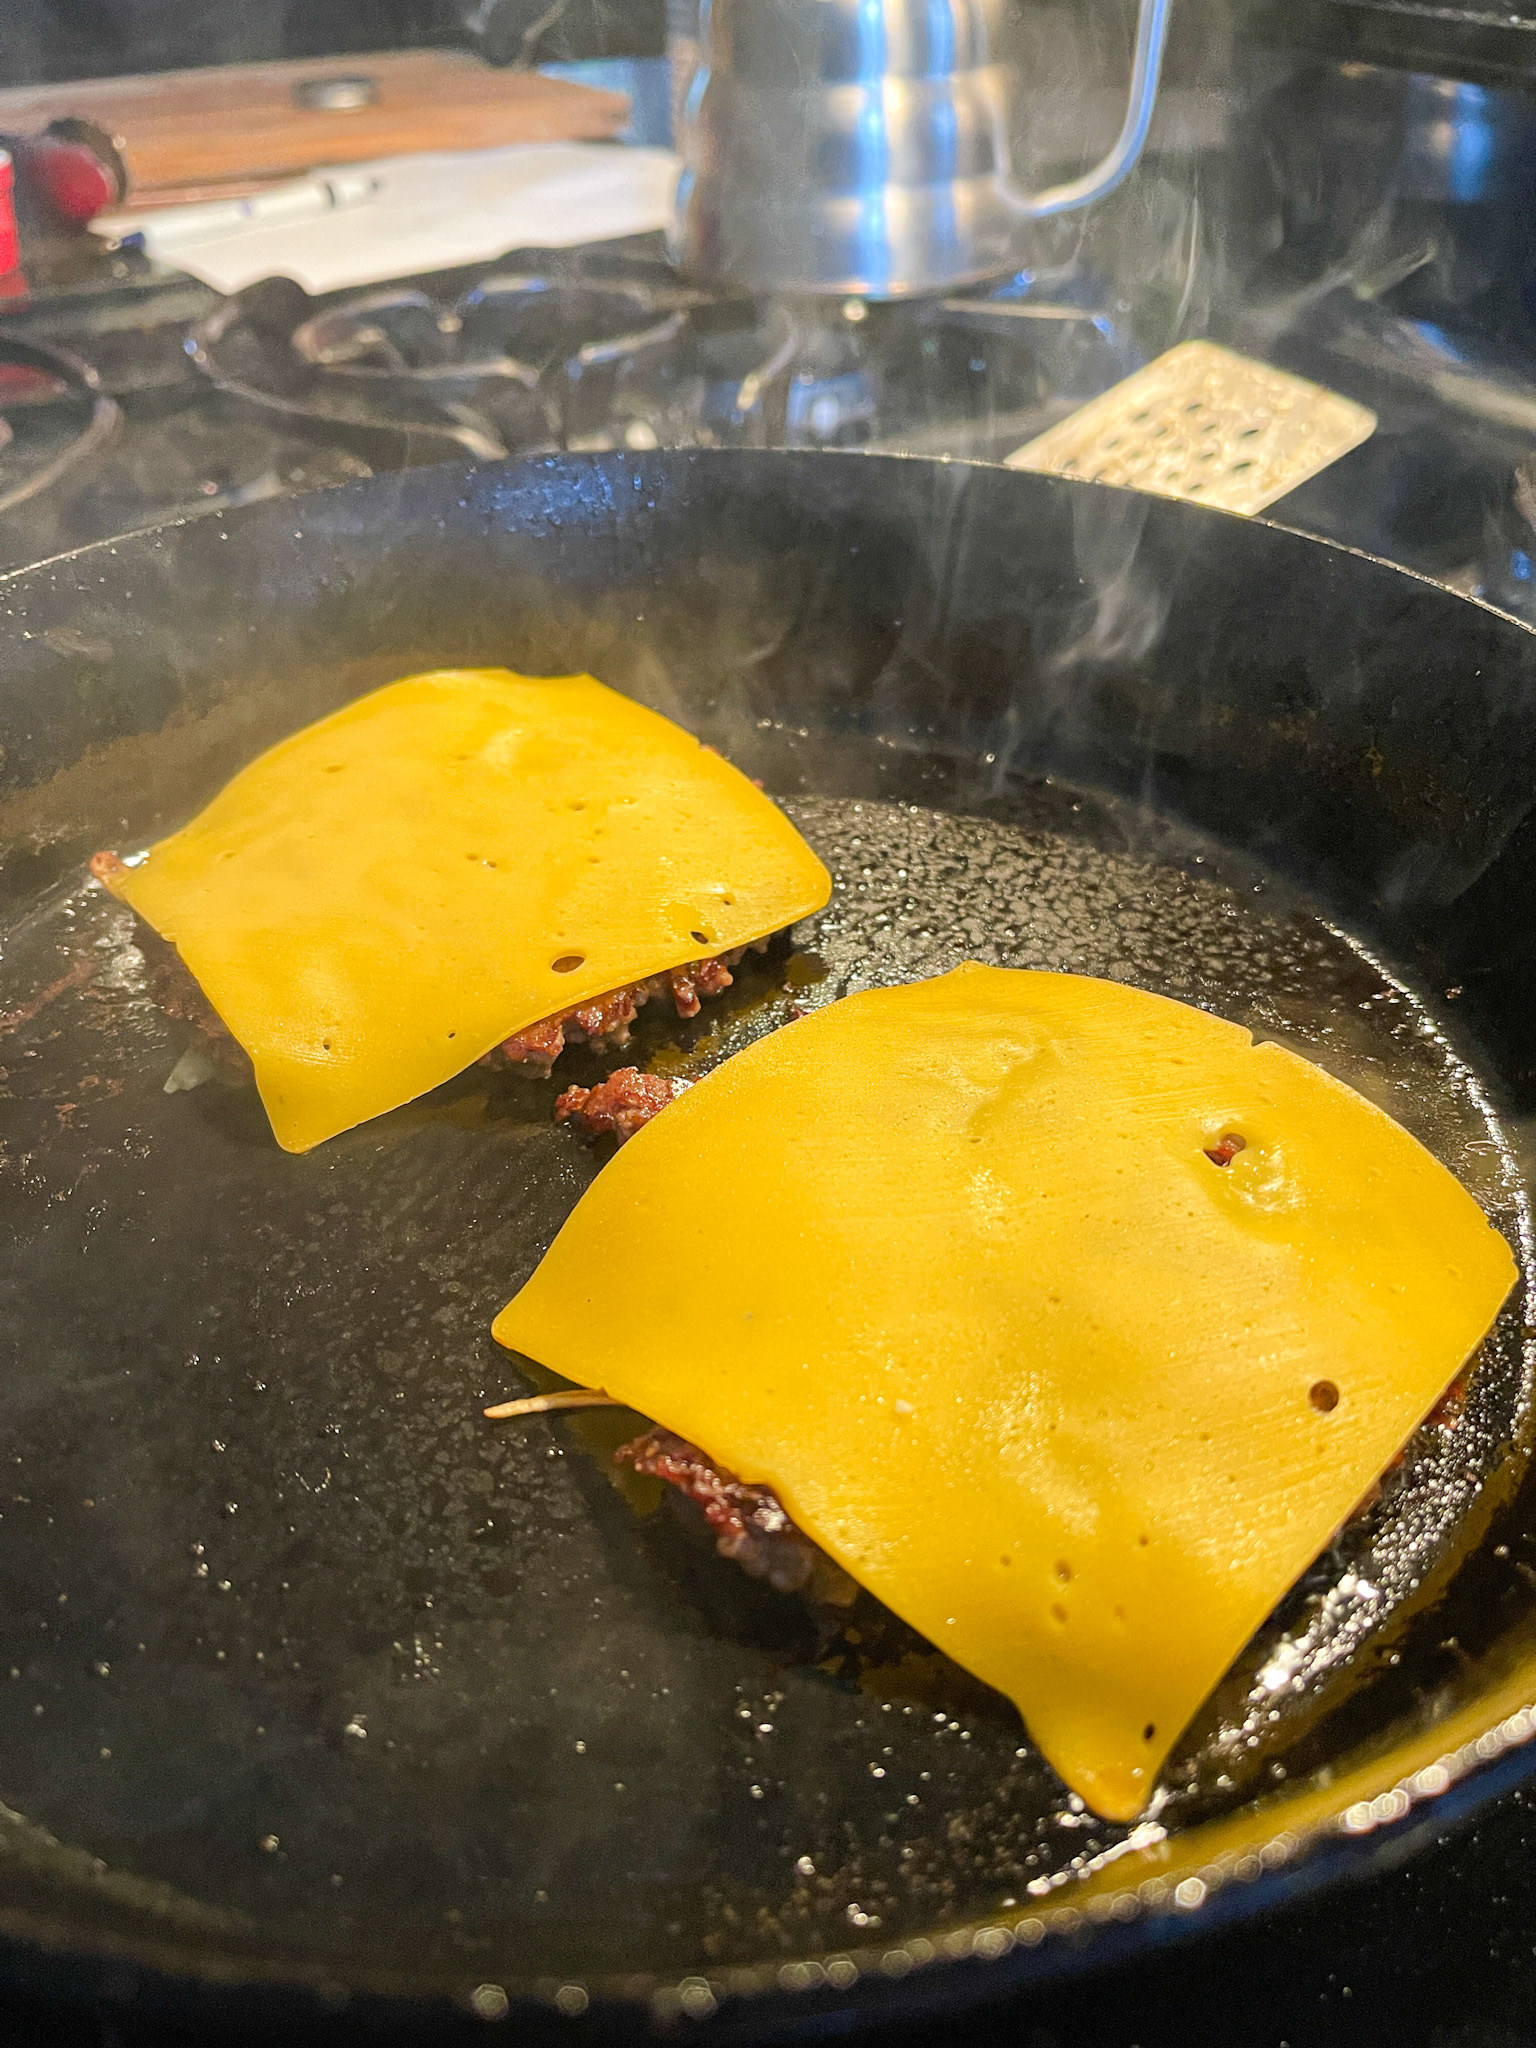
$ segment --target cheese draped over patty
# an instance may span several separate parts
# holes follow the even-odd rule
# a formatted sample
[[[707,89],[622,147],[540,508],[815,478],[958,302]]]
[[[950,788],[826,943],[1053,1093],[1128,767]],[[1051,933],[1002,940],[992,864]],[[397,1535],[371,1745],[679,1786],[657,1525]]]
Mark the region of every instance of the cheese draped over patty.
[[[672,722],[585,675],[538,680],[498,669],[438,671],[395,682],[304,729],[250,763],[194,821],[109,879],[114,890],[176,950],[247,1054],[279,1144],[297,1152],[431,1090],[516,1032],[613,989],[758,940],[826,904],[830,877],[787,819],[744,775]]]
[[[870,1591],[968,1670],[1009,1696],[1059,1776],[1099,1814],[1122,1822],[1139,1814],[1176,1739],[1245,1644],[1471,1356],[1518,1276],[1509,1248],[1450,1173],[1381,1110],[1293,1053],[1181,1002],[1083,976],[966,966],[935,980],[841,1000],[736,1055],[662,1113],[605,1166],[493,1333],[502,1343],[676,1431],[740,1478],[772,1486],[797,1524]]]

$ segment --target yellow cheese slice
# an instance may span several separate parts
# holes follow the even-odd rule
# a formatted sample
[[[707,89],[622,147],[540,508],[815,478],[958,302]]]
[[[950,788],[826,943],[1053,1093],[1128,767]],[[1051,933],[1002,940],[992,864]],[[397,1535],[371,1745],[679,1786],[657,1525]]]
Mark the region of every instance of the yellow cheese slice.
[[[585,675],[539,680],[500,670],[438,671],[395,682],[299,732],[248,765],[199,816],[111,884],[177,951],[252,1063],[278,1143],[297,1152],[434,1088],[518,1030],[624,984],[755,941],[824,905],[830,877],[786,818],[744,775],[673,723]]]
[[[1084,977],[967,966],[933,981],[850,997],[733,1057],[646,1127],[595,1179],[527,1285],[494,1323],[498,1341],[680,1433],[741,1478],[775,1487],[795,1521],[873,1593],[970,1671],[1012,1698],[1050,1763],[1098,1814],[1125,1821],[1141,1811],[1173,1743],[1257,1626],[1327,1541],[1482,1339],[1518,1274],[1509,1250],[1453,1176],[1383,1112],[1297,1056],[1230,1023],[1160,996]],[[1223,1168],[1205,1154],[1234,1133],[1246,1146]]]

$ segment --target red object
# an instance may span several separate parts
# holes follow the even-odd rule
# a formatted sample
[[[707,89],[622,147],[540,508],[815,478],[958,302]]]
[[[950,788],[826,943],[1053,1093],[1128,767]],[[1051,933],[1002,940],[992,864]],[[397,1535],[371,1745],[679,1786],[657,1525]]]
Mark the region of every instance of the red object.
[[[0,131],[0,153],[4,153],[5,211],[11,234],[9,262],[15,264],[18,235],[23,249],[34,239],[78,235],[92,219],[124,198],[128,189],[128,172],[113,137],[86,120],[67,118],[55,121],[39,135]]]
[[[109,167],[86,144],[44,137],[30,154],[27,169],[42,199],[60,223],[79,228],[115,203],[120,195]]]
[[[12,158],[8,151],[0,149],[0,278],[6,277],[18,268],[20,259],[19,241],[14,196],[14,174]]]

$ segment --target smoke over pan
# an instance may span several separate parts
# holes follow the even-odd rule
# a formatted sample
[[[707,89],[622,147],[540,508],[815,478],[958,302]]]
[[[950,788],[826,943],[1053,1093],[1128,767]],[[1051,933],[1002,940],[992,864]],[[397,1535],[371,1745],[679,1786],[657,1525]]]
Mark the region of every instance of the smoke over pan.
[[[696,1073],[804,1006],[974,959],[1113,975],[1206,1005],[1303,1051],[1388,1107],[1473,1188],[1530,1270],[1531,962],[1536,641],[1506,618],[1392,569],[1266,525],[1018,473],[876,457],[670,454],[419,472],[90,549],[0,582],[4,1282],[7,1497],[0,1501],[0,1670],[0,1895],[17,1926],[60,1925],[74,1947],[198,1975],[565,2003],[612,1996],[663,2019],[742,1995],[927,1998],[946,1957],[989,1956],[1003,1973],[1055,1967],[1054,1929],[1103,1922],[1123,1948],[1228,1883],[1256,1905],[1278,1864],[1359,1842],[1524,1735],[1535,1505],[1524,1482],[1531,1365],[1518,1298],[1483,1348],[1460,1416],[1437,1421],[1242,1656],[1177,1757],[1160,1812],[1139,1831],[1100,1826],[1063,1795],[1008,1708],[866,1601],[832,1641],[800,1605],[747,1581],[608,1472],[629,1417],[546,1418],[498,1436],[473,1419],[508,1384],[487,1329],[597,1167],[549,1115],[557,1083],[482,1072],[298,1159],[278,1153],[248,1091],[164,1088],[185,1048],[151,1002],[123,915],[80,871],[97,845],[132,849],[182,821],[257,749],[369,686],[429,665],[510,662],[533,674],[589,669],[689,725],[778,795],[835,874],[833,902],[688,1029],[644,1017],[626,1059]]]

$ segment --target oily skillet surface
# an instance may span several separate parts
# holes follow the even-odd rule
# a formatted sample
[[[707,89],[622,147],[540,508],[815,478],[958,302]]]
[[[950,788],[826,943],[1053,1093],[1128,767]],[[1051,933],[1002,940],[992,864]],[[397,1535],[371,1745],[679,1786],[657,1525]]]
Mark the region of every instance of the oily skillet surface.
[[[366,688],[418,667],[502,661],[537,674],[587,668],[684,721],[767,782],[834,866],[833,907],[733,990],[723,1024],[642,1034],[641,1057],[696,1072],[802,1005],[976,956],[1118,974],[1243,1017],[1374,1091],[1473,1185],[1522,1255],[1531,1099],[1533,641],[1516,624],[1391,569],[1259,524],[1027,475],[864,458],[677,454],[424,471],[95,548],[0,583],[0,834],[6,1456],[0,1498],[0,1911],[11,1938],[232,1983],[292,1984],[628,2023],[740,2013],[747,2031],[811,2025],[830,2003],[920,2010],[977,1982],[1090,1967],[1358,1867],[1415,1807],[1459,1813],[1524,1766],[1536,1521],[1524,1475],[1528,1365],[1520,1298],[1491,1340],[1458,1431],[1425,1433],[1387,1497],[1254,1645],[1176,1769],[1163,1840],[1137,1844],[1073,1811],[1005,1707],[868,1605],[839,1640],[713,1558],[675,1518],[607,1472],[625,1418],[488,1430],[481,1400],[536,1385],[485,1333],[600,1161],[548,1121],[552,1087],[479,1076],[298,1161],[276,1152],[248,1093],[162,1091],[184,1042],[147,1004],[121,914],[78,873],[96,846],[138,847],[185,818],[258,748]]]

